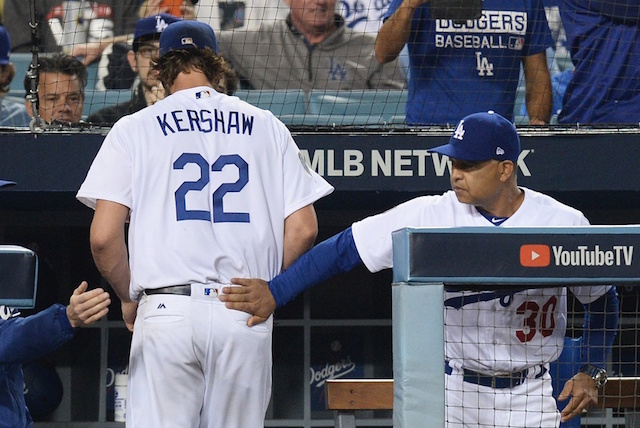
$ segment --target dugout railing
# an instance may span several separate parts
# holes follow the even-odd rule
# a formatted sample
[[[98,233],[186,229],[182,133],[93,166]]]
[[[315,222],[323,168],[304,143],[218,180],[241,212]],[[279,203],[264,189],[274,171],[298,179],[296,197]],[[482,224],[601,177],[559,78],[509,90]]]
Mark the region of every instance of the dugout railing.
[[[583,226],[579,227],[484,228],[478,227],[456,228],[406,228],[393,233],[393,259],[392,314],[394,386],[393,422],[394,428],[444,427],[444,364],[434,363],[444,360],[444,324],[443,303],[445,287],[482,290],[610,284],[637,284],[640,280],[639,263],[633,253],[635,248],[640,248],[640,226]],[[566,261],[565,252],[574,252],[578,256]],[[589,251],[594,257],[582,257]]]

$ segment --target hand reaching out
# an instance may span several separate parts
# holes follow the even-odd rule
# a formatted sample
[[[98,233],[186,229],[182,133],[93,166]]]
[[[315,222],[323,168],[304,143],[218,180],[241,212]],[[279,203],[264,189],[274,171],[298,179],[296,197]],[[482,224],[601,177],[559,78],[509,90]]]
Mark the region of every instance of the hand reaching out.
[[[73,292],[66,310],[67,316],[72,327],[84,327],[93,324],[108,313],[108,306],[111,302],[109,294],[101,288],[97,288],[87,292],[88,283],[84,280]]]

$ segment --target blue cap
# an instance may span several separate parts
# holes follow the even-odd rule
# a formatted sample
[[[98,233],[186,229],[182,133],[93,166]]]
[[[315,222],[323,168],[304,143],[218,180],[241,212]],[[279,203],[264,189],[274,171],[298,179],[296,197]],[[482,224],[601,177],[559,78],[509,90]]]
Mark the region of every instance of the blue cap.
[[[470,114],[460,120],[450,139],[448,144],[429,149],[429,152],[436,152],[459,160],[471,162],[487,161],[493,159],[502,161],[506,160],[517,161],[520,151],[520,139],[514,125],[504,117],[492,111]]]
[[[9,35],[5,28],[2,26],[0,26],[0,65],[5,65],[9,63],[9,61],[11,46]]]
[[[157,15],[143,18],[137,21],[134,34],[133,46],[133,50],[137,52],[142,41],[149,40],[159,40],[161,34],[168,26],[170,24],[180,21],[181,19],[169,14],[163,13]]]
[[[170,26],[161,34],[160,41],[160,57],[171,50],[198,48],[202,49],[207,48],[211,49],[214,53],[218,54],[218,46],[217,39],[213,30],[209,25],[203,22],[191,20],[183,20]]]
[[[9,186],[17,185],[16,184],[16,182],[10,181],[0,180],[0,187]]]

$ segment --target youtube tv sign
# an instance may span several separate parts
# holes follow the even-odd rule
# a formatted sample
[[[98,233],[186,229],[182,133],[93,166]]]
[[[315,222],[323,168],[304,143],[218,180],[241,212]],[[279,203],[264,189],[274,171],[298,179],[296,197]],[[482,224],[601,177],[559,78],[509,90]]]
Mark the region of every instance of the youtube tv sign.
[[[550,263],[550,249],[548,245],[538,244],[525,244],[520,247],[520,262],[522,266],[529,267],[547,267]]]
[[[486,227],[448,228],[406,228],[393,233],[394,263],[394,282],[441,282],[447,284],[520,284],[541,285],[581,283],[591,284],[640,282],[640,226],[597,226],[526,228]]]

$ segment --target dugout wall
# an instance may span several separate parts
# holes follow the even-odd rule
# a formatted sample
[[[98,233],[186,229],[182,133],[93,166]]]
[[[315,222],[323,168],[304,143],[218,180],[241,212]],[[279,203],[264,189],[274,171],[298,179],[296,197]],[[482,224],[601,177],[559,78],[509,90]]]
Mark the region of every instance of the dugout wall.
[[[371,275],[363,267],[307,292],[278,312],[274,339],[274,391],[266,427],[297,427],[332,426],[333,414],[325,410],[321,388],[328,376],[383,378],[393,378],[391,343],[391,271]],[[53,301],[66,302],[73,286],[85,278],[94,286],[101,282],[92,260],[88,243],[88,229],[92,213],[73,197],[104,137],[104,133],[59,131],[37,134],[0,131],[0,178],[18,181],[18,185],[0,192],[0,242],[38,249],[41,273],[36,310]],[[293,130],[293,136],[312,166],[337,188],[335,193],[317,203],[321,241],[360,219],[420,194],[436,194],[449,189],[447,161],[427,153],[427,149],[446,142],[452,130]],[[640,222],[640,171],[637,164],[639,129],[594,130],[560,129],[528,130],[521,128],[523,153],[519,161],[519,184],[541,191],[584,211],[593,224],[616,225]],[[41,363],[54,365],[65,387],[61,404],[51,413],[46,414],[35,427],[97,427],[120,426],[112,422],[112,374],[125,369],[129,338],[120,318],[118,305],[113,305],[107,320],[80,332],[76,338]],[[634,287],[619,287],[622,300],[621,328],[612,353],[611,374],[638,375],[638,293]],[[359,426],[392,426],[390,411],[369,411],[358,417]],[[624,420],[616,413],[589,415],[597,426]],[[577,308],[572,323],[580,330],[581,316]]]

